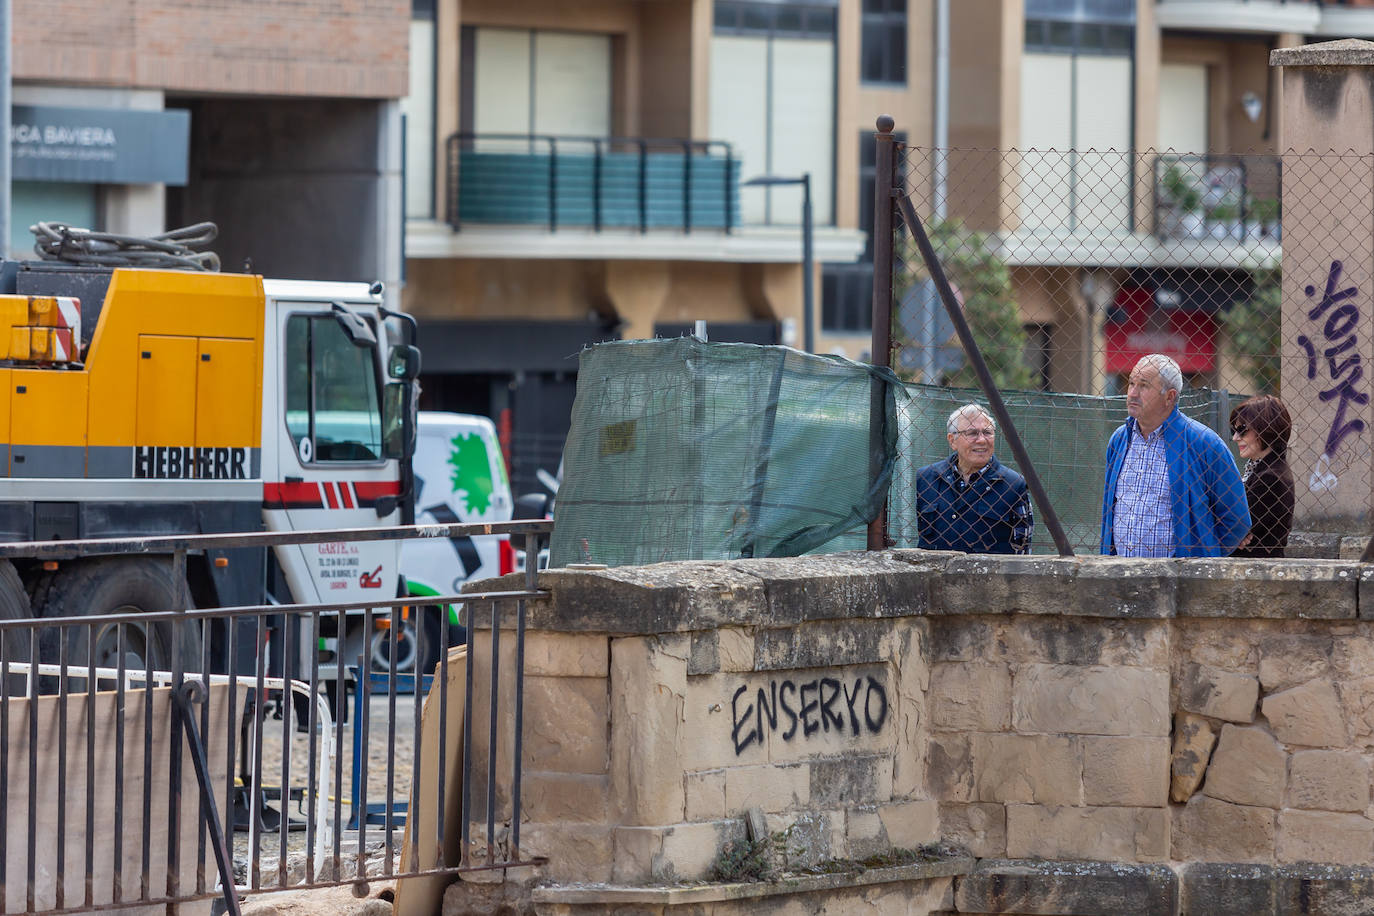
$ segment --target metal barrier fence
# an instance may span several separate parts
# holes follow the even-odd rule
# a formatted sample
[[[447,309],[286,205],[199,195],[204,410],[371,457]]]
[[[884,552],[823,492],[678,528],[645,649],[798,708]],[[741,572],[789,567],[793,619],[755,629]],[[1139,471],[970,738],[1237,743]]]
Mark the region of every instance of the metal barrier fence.
[[[83,912],[221,899],[226,913],[239,913],[239,895],[350,884],[363,894],[369,879],[433,876],[534,864],[519,851],[525,601],[540,596],[531,565],[520,588],[423,598],[440,606],[462,602],[466,626],[454,633],[444,612],[437,636],[414,625],[417,656],[438,655],[435,673],[397,671],[399,633],[415,599],[380,600],[360,611],[364,634],[385,630],[389,668],[378,672],[369,663],[369,643],[327,671],[317,650],[319,633],[345,634],[352,605],[311,604],[195,609],[184,592],[177,607],[83,617],[0,619],[0,913]],[[552,522],[514,522],[483,525],[425,525],[394,528],[15,544],[0,544],[0,562],[36,560],[50,567],[78,558],[116,554],[155,557],[182,583],[188,555],[211,549],[501,534],[523,539],[526,556],[536,556]],[[176,646],[171,671],[153,670],[152,642]],[[299,671],[269,671],[274,668],[300,657]],[[490,684],[474,683],[474,670],[490,673]],[[513,629],[513,645],[502,649],[503,629]]]
[[[1005,532],[1016,524],[1027,488],[1014,473],[973,501],[956,466],[976,467],[988,451],[1030,479],[1038,466],[1048,500],[1030,491],[1035,512],[1034,548],[1097,552],[1103,542],[1132,549],[1164,540],[1166,555],[1221,555],[1275,545],[1292,529],[1369,534],[1370,444],[1365,418],[1369,397],[1362,363],[1368,344],[1362,301],[1374,279],[1368,253],[1363,205],[1374,164],[1367,155],[1195,156],[1148,152],[927,149],[897,143],[879,121],[874,316],[873,352],[910,383],[954,389],[990,409],[948,433],[949,399],[917,397],[904,444],[941,442],[953,465],[911,465],[892,491],[888,530],[900,544],[915,544],[926,529],[941,546],[989,550],[953,513],[988,517],[973,530]],[[1149,426],[1168,362],[1140,364],[1148,354],[1166,355],[1181,375],[1181,411],[1218,435],[1169,420],[1162,426],[1163,445],[1122,435],[1110,450],[1107,439],[1134,413]],[[1121,530],[1140,500],[1171,500],[1172,535]],[[987,382],[1016,407],[1002,412],[981,391],[977,361],[961,343],[955,313],[962,316],[987,368]],[[1046,529],[1052,503],[1067,504],[1064,545]],[[1019,456],[1007,436],[1017,430],[1031,447]],[[1137,365],[1144,376],[1140,392],[1127,391]],[[1286,414],[1272,401],[1246,401],[1261,394],[1281,397]],[[1169,487],[1154,473],[1161,459],[1169,470]],[[929,257],[920,252],[920,235],[929,237]],[[1129,446],[1150,444],[1162,457]]]

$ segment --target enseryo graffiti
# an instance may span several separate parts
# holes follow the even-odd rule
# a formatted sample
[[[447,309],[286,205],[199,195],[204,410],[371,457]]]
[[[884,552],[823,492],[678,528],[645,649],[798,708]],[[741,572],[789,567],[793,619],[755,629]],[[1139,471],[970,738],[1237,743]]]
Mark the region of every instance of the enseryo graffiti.
[[[870,733],[880,732],[890,711],[885,685],[871,676],[855,676],[852,688],[844,679],[821,676],[798,683],[792,679],[770,680],[767,687],[757,686],[752,702],[748,694],[751,688],[742,684],[731,697],[732,738],[737,756],[755,742],[762,743],[766,732],[781,732],[782,741],[791,742],[799,733],[803,739],[834,730],[840,736],[858,737],[865,729]]]
[[[1339,481],[1331,467],[1342,444],[1349,436],[1361,434],[1367,426],[1362,418],[1349,415],[1351,405],[1363,406],[1369,404],[1369,394],[1360,383],[1364,373],[1358,347],[1357,330],[1362,317],[1359,307],[1353,300],[1358,294],[1358,288],[1353,285],[1337,291],[1344,264],[1339,260],[1332,260],[1322,297],[1307,313],[1308,320],[1321,323],[1322,338],[1330,345],[1320,351],[1325,360],[1325,380],[1332,383],[1317,394],[1321,403],[1336,401],[1336,407],[1324,444],[1323,452],[1309,477],[1309,487],[1314,493],[1335,489]],[[1311,381],[1317,378],[1319,365],[1316,345],[1306,333],[1296,339],[1307,355],[1306,377]],[[1310,300],[1316,296],[1316,286],[1307,285],[1304,292]]]

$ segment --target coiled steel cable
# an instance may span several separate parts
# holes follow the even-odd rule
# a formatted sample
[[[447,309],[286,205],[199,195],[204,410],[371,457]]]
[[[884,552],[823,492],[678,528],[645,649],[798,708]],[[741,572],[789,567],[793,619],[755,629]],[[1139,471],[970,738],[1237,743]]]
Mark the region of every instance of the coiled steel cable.
[[[217,225],[209,221],[171,230],[151,237],[137,237],[94,231],[57,222],[39,222],[29,227],[35,238],[34,250],[41,259],[96,266],[117,267],[125,266],[219,271],[220,259],[214,252],[196,250],[207,245],[217,237]]]

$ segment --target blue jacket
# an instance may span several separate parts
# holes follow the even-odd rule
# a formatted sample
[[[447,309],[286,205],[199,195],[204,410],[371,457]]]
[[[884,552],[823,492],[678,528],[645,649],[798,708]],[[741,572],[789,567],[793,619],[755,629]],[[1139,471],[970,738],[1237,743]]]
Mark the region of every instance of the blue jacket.
[[[1175,557],[1211,557],[1231,555],[1252,526],[1242,480],[1231,453],[1218,435],[1208,427],[1187,417],[1176,408],[1161,426],[1170,481]],[[1130,419],[1112,435],[1107,450],[1101,533],[1101,553],[1114,554],[1113,527],[1117,483],[1136,425],[1134,417]]]
[[[1016,471],[1001,465],[994,456],[965,488],[956,466],[957,454],[921,468],[916,473],[916,507],[918,519],[918,546],[923,549],[955,550],[980,553],[1028,553],[1033,527],[1033,515],[1025,481]]]

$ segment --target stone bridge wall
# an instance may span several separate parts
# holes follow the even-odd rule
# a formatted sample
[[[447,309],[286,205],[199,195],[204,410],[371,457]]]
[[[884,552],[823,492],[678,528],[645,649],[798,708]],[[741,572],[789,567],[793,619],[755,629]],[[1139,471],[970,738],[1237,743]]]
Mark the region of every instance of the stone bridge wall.
[[[1148,560],[983,557],[918,551],[540,573],[552,598],[528,604],[522,853],[548,855],[551,880],[636,885],[706,879],[723,843],[743,836],[748,809],[762,809],[770,831],[786,830],[795,862],[855,858],[946,839],[987,860],[1027,858],[1128,863],[1368,864],[1374,861],[1370,792],[1374,723],[1374,570],[1343,560]],[[960,912],[1007,912],[980,900],[971,880]],[[956,908],[949,878],[932,891],[946,909]],[[485,754],[480,720],[475,752]]]

